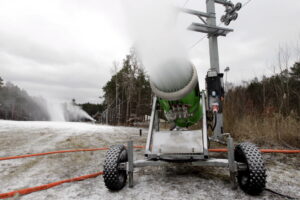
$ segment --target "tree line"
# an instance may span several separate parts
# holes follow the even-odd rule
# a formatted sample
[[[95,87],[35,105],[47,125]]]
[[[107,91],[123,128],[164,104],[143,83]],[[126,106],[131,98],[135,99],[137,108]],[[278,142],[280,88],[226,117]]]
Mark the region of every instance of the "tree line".
[[[256,78],[246,84],[230,88],[225,96],[224,115],[224,127],[227,132],[233,133],[234,137],[242,139],[248,139],[262,145],[266,144],[281,145],[292,148],[300,147],[300,138],[299,134],[300,124],[300,62],[296,62],[292,67],[284,69],[270,77],[264,77],[260,81]]]
[[[49,109],[47,104],[49,103],[47,100],[41,97],[33,97],[28,94],[25,90],[21,89],[17,86],[10,82],[6,82],[4,85],[4,81],[0,76],[0,119],[12,120],[33,121],[46,121],[53,120],[51,117],[51,113],[49,113]],[[80,121],[84,120],[81,115],[81,109],[93,117],[95,114],[100,113],[104,110],[103,104],[95,104],[89,103],[77,104],[74,98],[72,101],[67,103],[67,102],[58,105],[62,110],[65,120],[72,121]]]
[[[265,77],[260,81],[256,78],[251,81],[247,84],[243,86],[237,86],[230,89],[229,90],[226,95],[226,107],[233,112],[238,119],[242,114],[263,115],[271,115],[277,113],[286,116],[292,114],[300,118],[300,62],[296,62],[290,69],[285,69],[282,71],[269,77]]]
[[[103,98],[103,103],[105,110],[102,114],[101,120],[105,123],[114,124],[127,124],[131,125],[138,122],[143,122],[145,119],[145,115],[149,115],[151,107],[152,99],[152,95],[149,80],[141,63],[138,59],[134,49],[131,49],[129,54],[126,56],[121,65],[121,68],[118,72],[117,67],[118,67],[116,62],[114,62],[114,74],[108,82],[102,87],[104,93]]]
[[[0,119],[21,120],[48,120],[49,117],[45,108],[39,104],[44,101],[40,98],[38,98],[29,96],[27,92],[21,89],[17,86],[9,82],[4,84],[3,80],[0,76]]]

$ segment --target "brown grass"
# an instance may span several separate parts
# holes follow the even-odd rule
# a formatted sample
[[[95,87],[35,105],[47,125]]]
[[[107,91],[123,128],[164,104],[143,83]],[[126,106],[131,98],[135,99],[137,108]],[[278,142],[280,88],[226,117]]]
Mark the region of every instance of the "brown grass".
[[[261,116],[252,114],[247,114],[237,117],[227,115],[231,113],[227,112],[225,117],[224,126],[226,132],[230,132],[236,140],[245,141],[245,140],[253,142],[261,146],[281,146],[291,148],[300,148],[300,123],[293,114],[285,117],[279,114],[274,114],[270,116]]]

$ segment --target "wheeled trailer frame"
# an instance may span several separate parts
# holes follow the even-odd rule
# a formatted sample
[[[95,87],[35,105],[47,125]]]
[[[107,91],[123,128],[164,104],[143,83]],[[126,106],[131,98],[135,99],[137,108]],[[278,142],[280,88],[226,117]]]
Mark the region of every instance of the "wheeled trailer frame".
[[[240,170],[246,170],[247,168],[246,164],[234,161],[234,152],[233,141],[231,137],[228,137],[228,141],[227,142],[229,151],[228,152],[228,159],[223,159],[211,158],[195,160],[188,161],[184,162],[186,164],[184,165],[199,166],[206,166],[221,167],[225,167],[229,169],[232,187],[233,189],[237,188],[236,175],[237,171]],[[149,166],[162,166],[175,165],[173,164],[177,162],[171,162],[163,160],[153,160],[149,159],[143,160],[138,160],[134,161],[133,146],[133,142],[129,141],[127,146],[128,150],[128,161],[127,165],[120,165],[120,169],[126,169],[128,173],[129,184],[129,188],[134,186],[133,177],[134,168],[144,167]],[[179,164],[183,164],[180,161]]]
[[[134,185],[133,173],[135,168],[150,166],[163,166],[181,164],[196,166],[203,166],[224,167],[229,169],[231,185],[233,189],[237,188],[238,183],[246,193],[253,194],[258,194],[262,192],[265,186],[266,180],[266,175],[263,160],[260,152],[255,145],[247,142],[234,146],[233,140],[230,134],[225,134],[227,137],[227,145],[228,151],[227,158],[222,159],[209,157],[208,144],[206,111],[207,105],[206,97],[204,91],[202,91],[200,100],[202,105],[203,114],[202,123],[202,130],[190,131],[172,131],[164,132],[159,130],[158,101],[156,97],[153,98],[153,102],[149,128],[145,150],[145,160],[134,160],[134,150],[133,141],[128,142],[127,148],[123,145],[113,146],[107,153],[104,165],[104,181],[107,188],[111,190],[120,190],[125,186],[127,177],[128,176],[129,187],[133,187]],[[169,150],[164,148],[164,146],[157,145],[157,140],[155,140],[155,134],[167,134],[168,138],[178,140],[179,135],[194,135],[193,141],[197,136],[197,135],[201,137],[201,143],[198,143],[199,147],[190,147],[187,151],[183,152],[181,150],[187,147],[186,146],[182,148]],[[167,143],[172,143],[172,141],[167,141]],[[189,145],[189,140],[186,145]],[[179,145],[177,142],[175,145]]]
[[[129,187],[133,187],[133,172],[134,168],[149,166],[160,166],[173,165],[176,161],[180,162],[180,161],[184,160],[186,164],[189,164],[193,166],[208,166],[227,167],[229,170],[231,179],[232,187],[236,188],[237,185],[235,177],[238,169],[241,170],[246,169],[245,164],[236,162],[234,159],[234,149],[233,140],[228,133],[227,143],[228,153],[228,159],[223,159],[209,158],[208,151],[208,143],[206,115],[206,103],[204,90],[201,95],[202,103],[203,116],[202,121],[203,125],[202,131],[198,130],[199,134],[202,132],[203,149],[202,153],[189,153],[173,154],[153,153],[153,150],[151,148],[153,139],[153,135],[154,131],[159,132],[159,124],[157,104],[157,99],[155,96],[153,99],[152,110],[149,129],[145,151],[145,157],[148,159],[134,161],[133,148],[133,142],[129,141],[127,146],[128,150],[128,162],[127,167],[129,182]]]

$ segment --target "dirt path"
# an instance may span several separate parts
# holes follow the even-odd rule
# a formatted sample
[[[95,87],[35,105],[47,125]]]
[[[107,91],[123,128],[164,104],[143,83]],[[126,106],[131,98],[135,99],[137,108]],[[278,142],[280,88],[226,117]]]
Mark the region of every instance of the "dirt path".
[[[228,173],[225,169],[217,168],[189,167],[185,166],[177,167],[148,167],[135,170],[135,185],[133,189],[126,187],[119,192],[110,192],[105,188],[102,176],[74,183],[68,183],[43,191],[34,193],[20,197],[20,199],[37,200],[48,199],[148,199],[281,199],[280,197],[269,192],[264,192],[261,196],[253,197],[247,195],[239,189],[231,191]],[[133,128],[104,126],[79,123],[37,122],[17,122],[0,120],[0,157],[32,153],[36,153],[57,150],[102,147],[114,144],[125,143],[130,139],[134,140],[137,145],[145,144],[146,130],[143,131],[143,137],[139,137],[139,129]],[[101,171],[104,158],[105,150],[95,152],[81,152],[5,161],[0,161],[0,193],[7,192],[18,189],[41,185],[51,182]],[[264,154],[268,171],[267,187],[291,196],[300,198],[300,167],[299,156],[274,155]],[[143,158],[143,150],[137,149],[135,155],[137,159]]]

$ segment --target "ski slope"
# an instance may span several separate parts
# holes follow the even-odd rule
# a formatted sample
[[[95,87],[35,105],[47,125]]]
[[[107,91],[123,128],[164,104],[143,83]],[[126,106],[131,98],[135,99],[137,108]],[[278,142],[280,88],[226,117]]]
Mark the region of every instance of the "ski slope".
[[[174,166],[170,167],[147,167],[134,170],[135,185],[133,189],[126,187],[118,192],[110,192],[105,188],[102,176],[78,182],[64,184],[50,189],[21,196],[20,199],[25,200],[74,199],[72,200],[93,199],[165,199],[280,199],[283,198],[266,191],[261,196],[253,197],[249,196],[239,189],[231,190],[228,170],[221,168],[212,168],[181,166]],[[59,150],[103,147],[126,142],[131,139],[137,145],[144,145],[146,138],[146,130],[143,130],[143,136],[139,137],[139,129],[135,128],[106,126],[86,123],[64,122],[24,122],[0,120],[0,157],[45,152]],[[105,155],[105,151],[98,151],[94,152],[83,152],[59,154],[13,160],[0,161],[0,193],[36,186],[83,175],[102,171],[102,165]],[[281,193],[300,198],[300,165],[299,156],[276,155],[264,154],[268,171],[267,186]],[[143,159],[143,150],[135,149],[135,159]]]

